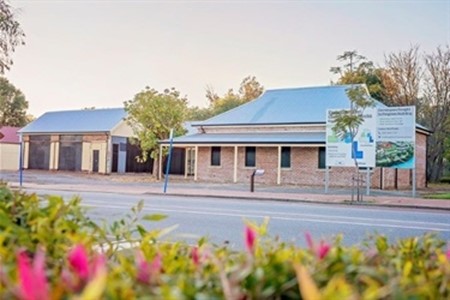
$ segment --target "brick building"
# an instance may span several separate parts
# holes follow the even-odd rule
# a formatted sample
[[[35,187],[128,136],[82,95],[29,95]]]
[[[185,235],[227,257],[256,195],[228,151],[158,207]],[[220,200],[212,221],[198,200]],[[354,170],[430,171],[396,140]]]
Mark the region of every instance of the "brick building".
[[[28,169],[79,171],[107,174],[114,172],[120,173],[142,171],[151,172],[152,162],[140,163],[134,158],[141,153],[135,145],[131,144],[129,139],[133,134],[132,130],[125,121],[126,113],[123,108],[114,108],[112,109],[91,109],[47,112],[18,132],[23,136],[24,162],[23,168]]]
[[[265,174],[258,178],[258,182],[281,185],[288,184],[311,186],[324,185],[325,175],[326,113],[327,109],[343,109],[351,107],[346,91],[350,86],[327,86],[318,87],[268,90],[257,99],[209,119],[192,125],[197,128],[197,132],[173,139],[174,147],[184,149],[185,178],[190,175],[196,180],[215,182],[247,182],[255,169],[265,169]],[[412,183],[412,170],[376,168],[371,171],[371,188],[409,188]],[[416,181],[418,189],[426,186],[426,143],[429,132],[421,126],[416,125]],[[329,171],[329,186],[350,186],[353,168],[332,167]],[[161,142],[161,147],[167,147],[169,143],[165,140]],[[385,107],[382,103],[376,102],[376,106]]]

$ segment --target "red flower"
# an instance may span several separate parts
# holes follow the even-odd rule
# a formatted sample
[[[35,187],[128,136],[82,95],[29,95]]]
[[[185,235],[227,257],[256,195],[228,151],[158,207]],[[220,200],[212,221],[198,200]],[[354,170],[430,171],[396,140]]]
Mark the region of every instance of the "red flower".
[[[89,268],[89,262],[87,252],[83,245],[80,244],[74,247],[70,252],[68,256],[68,259],[70,264],[77,274],[80,279],[83,280],[87,280],[89,276],[90,273]]]
[[[32,266],[30,260],[25,251],[21,251],[17,254],[18,266],[19,283],[20,285],[19,289],[20,293],[19,298],[25,300],[44,300],[49,299],[48,284],[47,279],[45,273],[45,256],[43,251],[38,250],[34,258],[33,264]]]
[[[199,250],[197,246],[196,246],[192,248],[191,253],[191,257],[193,262],[195,266],[198,266],[200,263],[200,259]]]
[[[319,247],[316,247],[312,238],[311,234],[308,232],[305,233],[305,238],[307,242],[307,244],[310,250],[315,254],[317,258],[322,259],[327,255],[331,248],[330,244],[322,240],[321,239]]]
[[[251,253],[252,254],[254,253],[257,235],[256,230],[251,227],[247,225],[245,229],[245,244],[247,251]]]

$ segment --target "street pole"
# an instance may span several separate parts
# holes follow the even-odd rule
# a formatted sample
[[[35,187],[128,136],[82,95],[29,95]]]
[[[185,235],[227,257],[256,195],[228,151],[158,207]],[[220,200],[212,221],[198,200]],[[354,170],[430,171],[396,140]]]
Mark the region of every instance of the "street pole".
[[[19,153],[19,184],[21,188],[23,184],[23,136],[21,132],[19,135],[19,143],[20,141],[19,148],[20,146]]]
[[[173,142],[173,129],[171,129],[170,132],[170,138],[169,136],[170,142],[169,147],[168,162],[167,162],[165,175],[164,188],[163,192],[166,193],[167,189],[168,182],[169,176],[170,167],[171,163],[172,152]]]

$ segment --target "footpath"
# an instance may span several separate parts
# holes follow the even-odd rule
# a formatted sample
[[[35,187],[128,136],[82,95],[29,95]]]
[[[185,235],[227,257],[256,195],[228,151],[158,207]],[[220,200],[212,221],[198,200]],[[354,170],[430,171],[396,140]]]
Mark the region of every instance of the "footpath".
[[[112,176],[105,176],[98,178],[75,177],[61,180],[61,176],[53,180],[44,174],[40,176],[30,180],[30,176],[22,183],[22,189],[32,191],[61,191],[86,192],[118,193],[122,194],[184,196],[228,198],[256,200],[288,201],[309,203],[355,205],[369,207],[390,207],[434,209],[450,211],[450,200],[442,200],[426,199],[418,197],[411,197],[411,191],[393,192],[375,190],[371,191],[371,195],[365,195],[365,189],[363,189],[364,196],[362,202],[351,201],[351,190],[331,189],[326,194],[323,188],[308,188],[292,186],[275,186],[255,185],[255,192],[250,192],[248,184],[216,184],[178,180],[169,181],[166,192],[163,191],[164,182],[137,182],[128,176],[125,181]],[[0,175],[0,179],[8,181],[9,186],[13,188],[21,188],[16,178],[2,178]]]

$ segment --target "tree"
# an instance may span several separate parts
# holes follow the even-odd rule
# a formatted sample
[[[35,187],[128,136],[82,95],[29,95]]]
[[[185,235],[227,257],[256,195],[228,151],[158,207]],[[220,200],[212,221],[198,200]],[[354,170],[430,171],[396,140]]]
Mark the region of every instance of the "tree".
[[[205,120],[214,116],[220,114],[257,98],[264,92],[264,88],[257,80],[255,76],[246,76],[241,83],[237,94],[231,87],[222,97],[219,96],[211,85],[207,85],[205,89],[206,93],[205,95],[208,101],[208,108],[190,107],[188,110],[188,120],[193,120],[198,121]]]
[[[26,125],[29,121],[26,112],[28,108],[28,104],[23,93],[13,85],[4,77],[0,77],[0,126],[12,126],[21,127]]]
[[[19,24],[15,19],[15,16],[12,7],[4,0],[0,0],[0,74],[4,74],[5,71],[9,69],[13,62],[11,58],[11,54],[15,51],[16,47],[24,44],[24,39],[25,35]]]
[[[212,115],[216,115],[220,114],[245,103],[253,100],[259,97],[264,91],[264,87],[257,81],[255,76],[246,76],[242,81],[238,93],[235,93],[233,89],[229,89],[226,94],[220,97],[215,92],[211,86],[207,86],[206,92],[206,96],[208,99],[210,104],[209,107],[212,111]]]
[[[340,66],[330,68],[330,72],[339,75],[339,77],[336,83],[339,84],[365,84],[367,87],[371,96],[380,101],[385,102],[382,92],[383,88],[381,77],[382,68],[375,68],[374,63],[363,56],[358,54],[357,50],[346,51],[336,59],[343,64]]]
[[[450,135],[450,47],[448,46],[445,48],[437,48],[436,52],[425,56],[426,76],[423,108],[424,122],[433,132],[428,141],[428,149],[427,153],[428,167],[428,178],[432,181],[437,181],[443,176],[444,168],[444,160],[446,152],[450,152],[446,140]]]
[[[384,98],[388,100],[388,104],[395,106],[403,106],[416,105],[419,112],[419,97],[420,85],[422,77],[422,71],[419,54],[419,46],[413,46],[408,50],[390,54],[385,57],[385,67],[381,73],[382,84],[384,88],[383,90]]]
[[[124,102],[125,108],[128,114],[127,121],[133,129],[138,143],[142,151],[141,159],[145,161],[149,153],[154,160],[153,175],[157,177],[159,162],[159,149],[158,140],[169,139],[170,130],[174,128],[174,135],[178,136],[185,133],[183,122],[185,121],[187,109],[187,98],[181,97],[179,92],[173,88],[164,90],[162,93],[152,88],[147,87],[140,92],[131,100]]]
[[[347,94],[350,100],[350,109],[335,111],[331,117],[334,124],[332,129],[340,139],[349,138],[351,142],[352,155],[355,165],[355,174],[353,178],[357,180],[357,201],[361,201],[360,184],[359,167],[356,154],[355,152],[354,141],[358,133],[360,125],[363,123],[364,119],[363,114],[366,108],[373,107],[374,105],[374,100],[367,93],[365,87],[358,85],[360,86],[355,86],[347,90]]]

